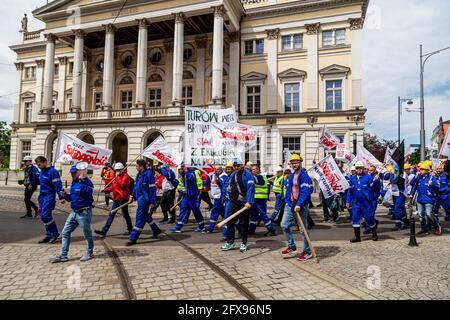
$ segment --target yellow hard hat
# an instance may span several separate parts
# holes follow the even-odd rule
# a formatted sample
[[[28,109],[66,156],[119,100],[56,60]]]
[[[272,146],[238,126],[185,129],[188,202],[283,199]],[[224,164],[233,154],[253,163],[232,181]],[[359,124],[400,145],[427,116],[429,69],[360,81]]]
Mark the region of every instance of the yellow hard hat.
[[[423,170],[427,170],[429,171],[431,169],[429,163],[426,161],[424,161],[424,162],[420,164],[419,168]]]
[[[246,163],[246,166],[253,166],[253,162],[249,161]]]
[[[433,165],[432,161],[430,160],[425,160],[424,163],[426,163],[429,167],[430,169],[428,170],[432,169]]]
[[[290,159],[291,163],[293,161],[298,161],[303,162],[303,160],[298,154],[294,154]]]
[[[394,169],[392,165],[388,165],[386,168],[387,172],[392,173],[394,173]]]
[[[226,167],[232,167],[233,168],[234,167],[233,162],[227,162]]]
[[[404,165],[404,169],[406,170],[411,169],[411,164],[407,163]]]

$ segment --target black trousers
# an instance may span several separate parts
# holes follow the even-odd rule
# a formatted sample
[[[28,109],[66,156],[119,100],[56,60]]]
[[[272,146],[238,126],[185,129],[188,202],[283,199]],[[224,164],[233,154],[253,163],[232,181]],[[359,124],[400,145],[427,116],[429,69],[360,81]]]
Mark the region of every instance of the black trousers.
[[[165,191],[163,194],[161,201],[161,208],[164,216],[164,220],[171,219],[171,220],[175,220],[175,209],[171,210],[170,209],[174,206],[175,202],[175,199],[176,191],[174,188],[173,190]]]
[[[211,201],[211,199],[208,192],[201,192],[200,195],[199,204],[200,206],[202,199],[209,207],[209,211],[211,211],[213,205]]]
[[[32,208],[34,209],[35,213],[36,216],[38,208],[36,204],[31,200],[33,195],[37,188],[37,186],[32,185],[31,189],[30,189],[27,187],[25,188],[24,199],[25,204],[26,208],[26,215],[28,216],[32,216]]]
[[[238,223],[238,227],[241,235],[241,239],[243,244],[247,244],[248,232],[249,223],[251,210],[246,210],[238,216],[231,220],[227,223],[227,227],[228,233],[227,242],[232,244],[235,240],[235,235],[236,223]],[[243,203],[237,203],[230,201],[228,207],[227,216],[229,216],[243,208],[245,204]]]

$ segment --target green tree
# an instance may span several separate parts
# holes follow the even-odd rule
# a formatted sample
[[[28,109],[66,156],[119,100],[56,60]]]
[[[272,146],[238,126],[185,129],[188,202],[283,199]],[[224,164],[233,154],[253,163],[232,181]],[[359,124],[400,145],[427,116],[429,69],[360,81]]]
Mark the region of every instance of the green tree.
[[[394,141],[383,139],[374,134],[366,133],[364,133],[364,147],[371,153],[380,161],[383,162],[384,160],[386,150],[388,146],[392,146],[396,144]]]
[[[8,127],[6,122],[0,122],[0,167],[4,169],[9,167],[10,148],[11,146],[11,131]]]

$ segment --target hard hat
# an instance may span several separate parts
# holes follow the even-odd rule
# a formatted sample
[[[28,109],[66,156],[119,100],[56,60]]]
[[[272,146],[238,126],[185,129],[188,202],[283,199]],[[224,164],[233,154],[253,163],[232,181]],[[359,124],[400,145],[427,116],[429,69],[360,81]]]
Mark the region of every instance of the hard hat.
[[[303,162],[303,159],[297,154],[293,154],[291,158],[290,157],[290,162],[294,161],[298,161]]]
[[[226,167],[233,167],[233,162],[229,162],[231,161],[227,162]]]
[[[355,168],[358,169],[363,169],[365,168],[364,164],[360,161],[358,161],[357,163],[356,161]]]
[[[77,171],[78,170],[87,170],[89,166],[88,163],[84,162],[80,162],[76,164]]]
[[[246,163],[246,166],[253,166],[253,162],[249,161]]]
[[[243,161],[241,159],[237,158],[236,157],[233,161],[233,165],[243,165]]]
[[[428,165],[430,169],[428,170],[431,170],[433,166],[433,164],[431,160],[425,160],[424,163],[428,164]]]
[[[283,172],[284,169],[282,168],[284,167],[278,166],[277,168],[277,172]]]
[[[350,169],[350,171],[356,171],[356,167],[354,166],[353,165]]]
[[[23,158],[23,162],[29,161],[33,161],[32,157],[30,156],[26,156]]]
[[[124,165],[120,162],[119,162],[115,164],[114,169],[115,170],[120,170],[124,169]]]
[[[428,165],[427,161],[424,161],[424,162],[420,164],[419,168],[422,170],[427,170],[429,171],[431,169],[429,163]]]
[[[411,164],[407,163],[404,165],[404,169],[406,170],[411,169]]]
[[[394,173],[394,167],[393,169],[392,165],[388,165],[386,168],[386,171],[390,173]]]

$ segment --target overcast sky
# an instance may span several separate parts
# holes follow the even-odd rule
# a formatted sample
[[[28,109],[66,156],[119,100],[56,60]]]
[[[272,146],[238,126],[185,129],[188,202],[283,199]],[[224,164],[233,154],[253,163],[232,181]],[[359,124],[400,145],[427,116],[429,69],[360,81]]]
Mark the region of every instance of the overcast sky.
[[[413,108],[419,108],[419,43],[423,44],[426,53],[450,46],[450,20],[448,14],[450,10],[450,0],[371,0],[364,31],[364,103],[368,110],[366,131],[377,134],[388,139],[397,139],[397,97],[412,98],[414,102]],[[0,84],[0,96],[16,92],[16,76],[14,64],[15,56],[8,46],[20,42],[20,21],[24,13],[29,13],[29,31],[41,28],[42,24],[31,17],[31,11],[37,7],[46,3],[46,0],[1,0],[0,5]],[[450,49],[430,58],[426,65],[425,82],[425,95],[427,145],[440,116],[450,121]],[[404,112],[402,116],[402,134],[407,143],[419,143],[419,112]],[[12,104],[9,95],[0,99],[0,121],[12,122]]]

